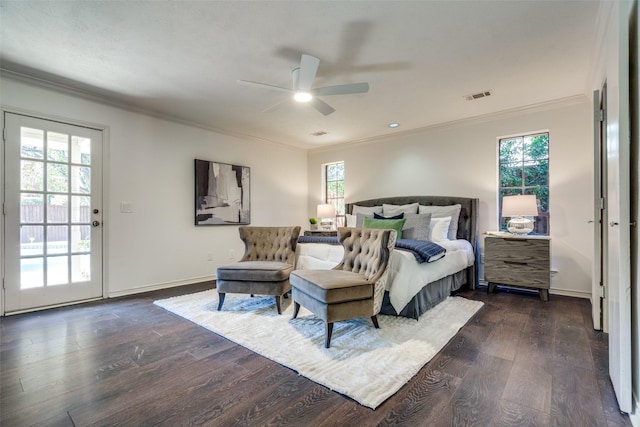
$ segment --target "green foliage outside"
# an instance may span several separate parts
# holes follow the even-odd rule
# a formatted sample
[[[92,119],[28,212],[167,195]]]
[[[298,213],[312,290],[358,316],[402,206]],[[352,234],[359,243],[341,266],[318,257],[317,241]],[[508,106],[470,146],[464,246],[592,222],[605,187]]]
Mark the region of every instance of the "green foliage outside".
[[[91,172],[90,167],[82,166],[90,164],[90,153],[81,152],[75,157],[81,165],[69,165],[69,144],[67,135],[52,133],[48,133],[46,159],[49,163],[44,164],[44,132],[33,129],[23,129],[21,145],[21,191],[49,192],[48,203],[52,205],[65,204],[72,185],[71,192],[76,194],[81,193],[86,194],[90,193]],[[42,199],[35,197],[22,197],[22,204],[40,204]]]
[[[326,202],[335,206],[337,217],[343,217],[345,213],[344,190],[344,172],[345,170],[343,161],[326,165],[325,173],[326,175],[326,194],[325,196]]]

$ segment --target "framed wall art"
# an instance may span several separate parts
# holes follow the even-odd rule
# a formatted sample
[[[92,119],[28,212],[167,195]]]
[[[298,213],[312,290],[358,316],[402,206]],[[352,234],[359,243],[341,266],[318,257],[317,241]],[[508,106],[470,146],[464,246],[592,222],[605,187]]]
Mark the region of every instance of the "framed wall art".
[[[196,159],[195,164],[195,225],[229,225],[250,224],[250,171],[249,167]]]

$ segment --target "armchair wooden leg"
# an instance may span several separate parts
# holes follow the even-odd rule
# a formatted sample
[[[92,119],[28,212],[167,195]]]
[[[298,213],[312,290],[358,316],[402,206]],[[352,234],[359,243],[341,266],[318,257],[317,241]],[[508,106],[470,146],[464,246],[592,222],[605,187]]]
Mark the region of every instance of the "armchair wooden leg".
[[[377,315],[375,315],[371,317],[371,319],[373,323],[375,328],[378,329],[379,329],[379,324],[377,319]]]
[[[277,311],[279,315],[282,314],[281,305],[281,296],[277,295],[275,296]]]
[[[325,339],[325,348],[329,348],[332,334],[333,326],[333,322],[329,323],[325,323],[325,332],[326,330]]]
[[[295,319],[297,316],[300,308],[300,304],[294,301],[294,307],[292,319]]]
[[[219,293],[219,302],[217,310],[220,311],[224,302],[226,293]]]

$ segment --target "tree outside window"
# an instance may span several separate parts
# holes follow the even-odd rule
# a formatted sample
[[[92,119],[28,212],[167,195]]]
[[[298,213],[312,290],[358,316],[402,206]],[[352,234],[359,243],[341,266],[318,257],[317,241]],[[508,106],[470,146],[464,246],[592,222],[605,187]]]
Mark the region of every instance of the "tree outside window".
[[[325,199],[325,203],[334,205],[336,212],[336,226],[345,226],[344,174],[344,162],[337,162],[324,165]]]
[[[499,217],[500,230],[506,230],[506,226],[510,218],[502,218],[502,197],[513,195],[535,195],[538,203],[538,216],[534,218],[534,229],[532,234],[549,235],[549,133],[541,133],[500,139],[499,144],[499,196],[500,200]]]

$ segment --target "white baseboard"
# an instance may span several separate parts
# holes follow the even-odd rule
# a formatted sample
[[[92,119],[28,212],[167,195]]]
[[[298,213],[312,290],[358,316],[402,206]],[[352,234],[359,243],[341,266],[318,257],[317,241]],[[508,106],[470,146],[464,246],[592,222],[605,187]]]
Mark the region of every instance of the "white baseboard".
[[[565,296],[574,297],[578,298],[591,299],[592,295],[591,292],[588,292],[572,290],[554,288],[550,288],[550,294]]]
[[[633,412],[629,414],[629,416],[631,423],[634,427],[640,427],[640,400],[634,391],[633,396]]]
[[[554,288],[550,288],[549,291],[550,294],[563,296],[574,297],[578,298],[591,299],[591,292],[578,291],[565,289]],[[488,284],[484,279],[479,280],[479,285],[484,286],[488,286]],[[529,289],[523,288],[514,287],[514,289],[525,290],[529,290]],[[537,289],[530,289],[533,292],[537,292]]]
[[[109,292],[106,298],[112,298],[131,295],[141,293],[158,290],[181,286],[198,283],[215,280],[216,276],[212,274],[211,276],[207,276],[182,280],[149,285],[141,287],[119,291]]]

